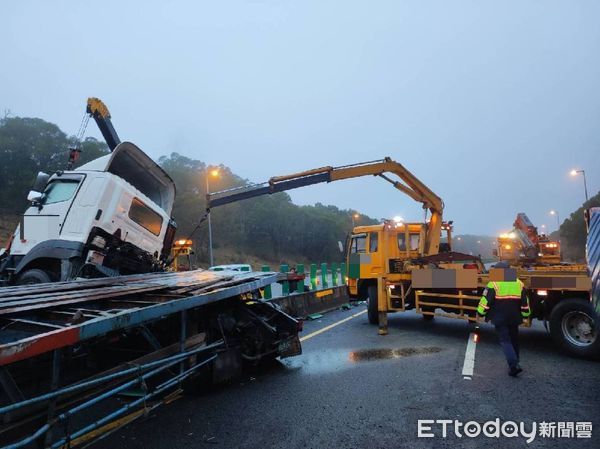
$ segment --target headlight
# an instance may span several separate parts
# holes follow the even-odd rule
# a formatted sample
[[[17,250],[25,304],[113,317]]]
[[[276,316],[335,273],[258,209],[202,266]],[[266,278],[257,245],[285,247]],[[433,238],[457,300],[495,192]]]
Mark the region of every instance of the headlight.
[[[95,236],[92,241],[91,244],[96,247],[99,248],[104,249],[106,245],[106,241],[103,237],[99,236]]]

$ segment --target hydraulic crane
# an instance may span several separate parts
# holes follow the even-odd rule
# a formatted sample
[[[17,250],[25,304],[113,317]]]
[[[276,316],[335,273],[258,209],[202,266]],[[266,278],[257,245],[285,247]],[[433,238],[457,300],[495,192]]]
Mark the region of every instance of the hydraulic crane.
[[[87,101],[87,105],[86,112],[89,116],[93,117],[105,140],[109,148],[112,152],[121,141],[117,133],[112,124],[110,112],[105,104],[99,99],[91,96]]]
[[[560,243],[556,241],[552,241],[544,234],[538,234],[537,229],[525,213],[518,213],[514,223],[513,222],[514,229],[509,233],[500,235],[497,241],[498,247],[497,255],[501,260],[505,260],[517,264],[529,264],[533,263],[552,264],[560,263]]]
[[[441,229],[442,231],[443,200],[401,164],[388,157],[384,159],[336,167],[328,166],[283,176],[271,177],[268,182],[211,193],[207,195],[207,209],[246,199],[264,195],[276,193],[320,183],[324,183],[372,175],[380,177],[416,201],[422,203],[423,209],[430,211],[431,216],[427,226],[422,256],[434,255],[439,252]],[[401,180],[394,180],[388,174],[396,175]]]
[[[74,164],[79,158],[81,151],[81,143],[89,122],[90,117],[93,117],[105,140],[111,152],[122,142],[112,124],[110,112],[107,107],[99,98],[93,97],[89,97],[87,101],[86,109],[78,131],[76,136],[75,145],[70,148],[67,170],[71,170]]]

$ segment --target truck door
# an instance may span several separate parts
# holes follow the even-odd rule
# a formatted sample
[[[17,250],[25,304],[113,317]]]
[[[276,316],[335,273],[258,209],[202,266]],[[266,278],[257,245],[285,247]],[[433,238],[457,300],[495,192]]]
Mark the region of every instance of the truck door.
[[[60,238],[64,222],[79,189],[83,175],[64,175],[50,180],[45,189],[38,205],[29,207],[22,218],[18,230],[17,240],[20,244],[13,246],[15,253],[24,254],[40,242]]]
[[[383,259],[383,252],[381,246],[384,242],[379,242],[379,238],[380,232],[376,231],[371,231],[368,235],[368,245],[367,252],[370,256],[370,261],[369,272],[372,276],[376,276],[379,274],[383,274],[384,270]]]

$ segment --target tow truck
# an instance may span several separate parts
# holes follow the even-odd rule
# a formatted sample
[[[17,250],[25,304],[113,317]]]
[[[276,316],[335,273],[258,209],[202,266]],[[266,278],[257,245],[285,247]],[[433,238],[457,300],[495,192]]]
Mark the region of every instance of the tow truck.
[[[497,240],[497,249],[494,250],[494,255],[498,257],[501,261],[506,261],[513,265],[552,265],[559,264],[561,260],[560,242],[550,240],[546,234],[539,234],[537,229],[525,213],[518,213],[513,225],[514,229],[507,233],[501,234]]]
[[[257,196],[271,194],[310,185],[366,176],[378,176],[422,205],[423,209],[431,215],[423,223],[406,223],[395,220],[384,220],[382,224],[355,227],[347,240],[346,259],[348,270],[348,288],[350,296],[367,301],[369,323],[379,325],[378,333],[385,336],[388,332],[388,313],[414,310],[428,320],[438,316],[465,320],[470,323],[477,323],[481,321],[476,312],[477,304],[488,281],[504,279],[502,269],[487,271],[479,257],[452,251],[452,238],[453,222],[443,220],[444,201],[401,164],[388,157],[380,160],[336,167],[328,166],[283,176],[273,177],[266,182],[207,194],[207,206],[211,208]],[[529,326],[533,319],[541,320],[549,330],[558,347],[575,356],[594,358],[600,356],[600,340],[597,321],[590,300],[591,280],[584,266],[547,267],[543,265],[538,267],[520,266],[517,273],[527,289],[532,309],[532,317],[523,324]],[[546,244],[539,237],[536,244]]]

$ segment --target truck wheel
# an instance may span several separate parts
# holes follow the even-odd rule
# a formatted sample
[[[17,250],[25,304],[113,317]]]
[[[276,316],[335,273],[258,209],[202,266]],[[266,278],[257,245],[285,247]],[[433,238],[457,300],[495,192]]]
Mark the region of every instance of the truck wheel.
[[[43,270],[39,269],[31,269],[27,270],[20,275],[16,283],[18,285],[26,285],[35,284],[46,283],[53,282],[49,274]]]
[[[594,313],[591,302],[582,299],[566,299],[558,303],[551,312],[550,321],[550,328],[551,334],[556,344],[564,351],[574,356],[586,358],[596,358],[600,357],[600,338],[598,335],[598,327],[594,320]]]
[[[367,307],[368,313],[368,319],[369,323],[375,325],[379,324],[378,307],[378,299],[377,286],[369,286],[368,289]]]

